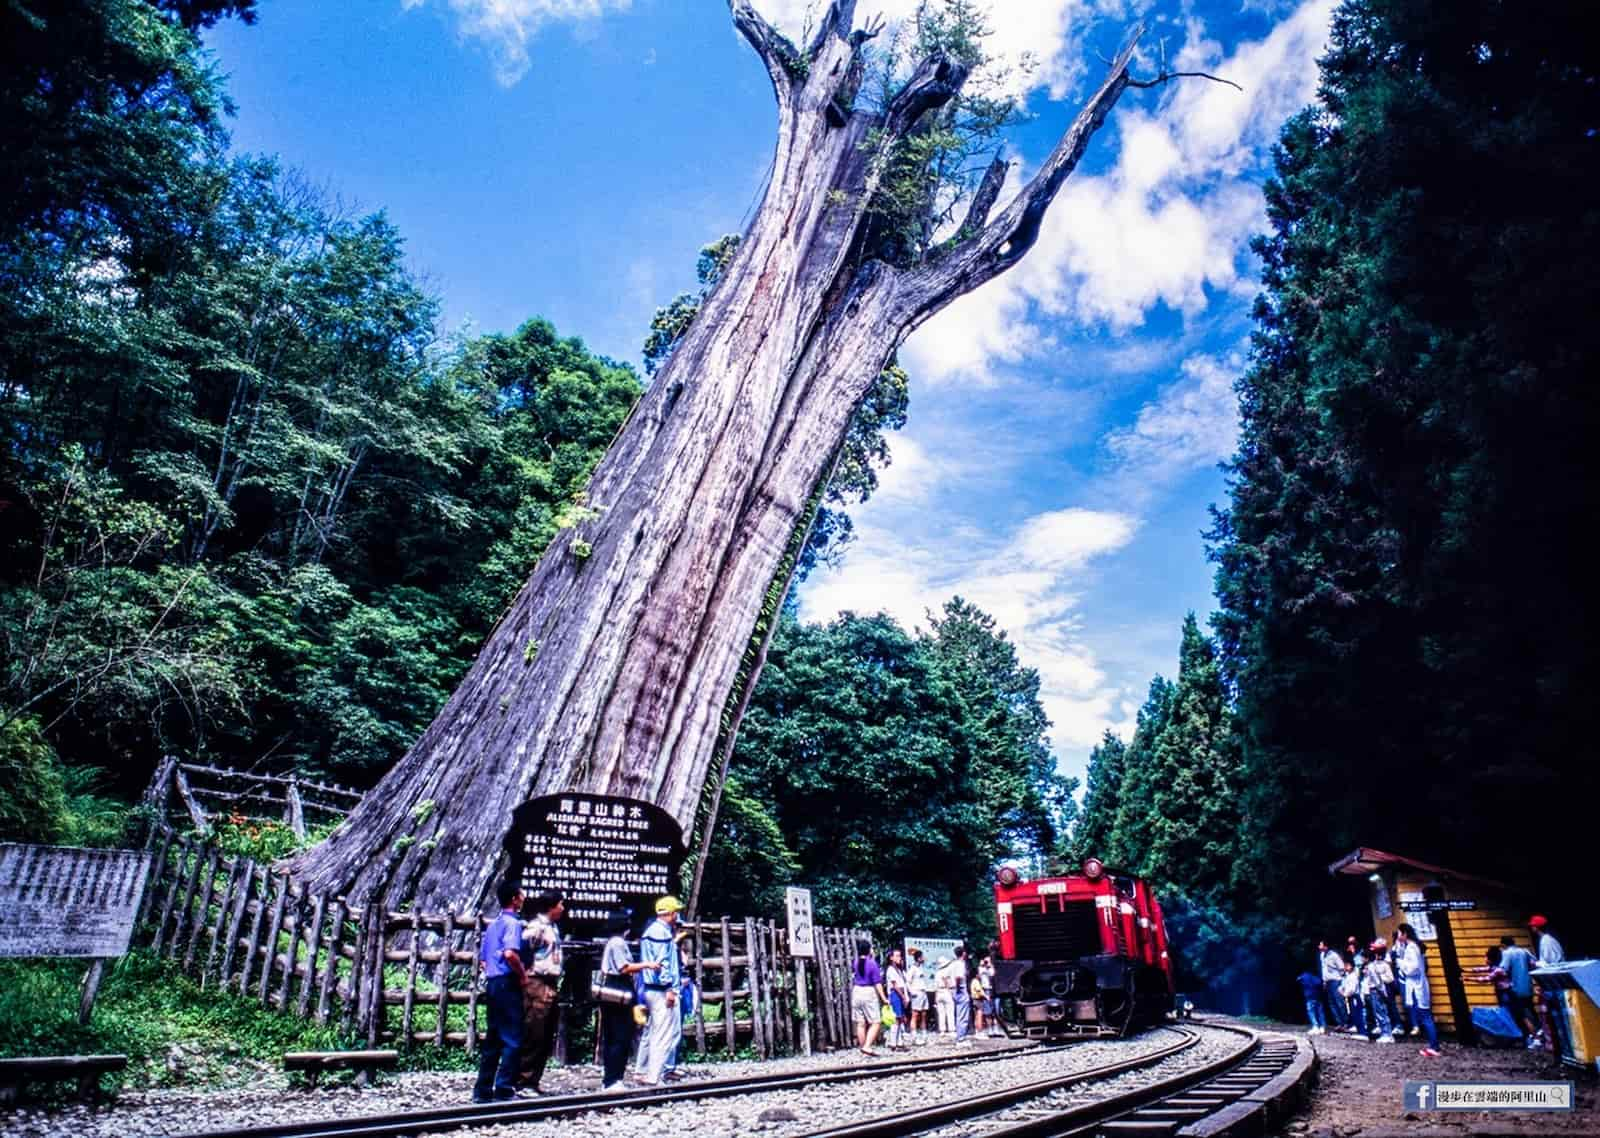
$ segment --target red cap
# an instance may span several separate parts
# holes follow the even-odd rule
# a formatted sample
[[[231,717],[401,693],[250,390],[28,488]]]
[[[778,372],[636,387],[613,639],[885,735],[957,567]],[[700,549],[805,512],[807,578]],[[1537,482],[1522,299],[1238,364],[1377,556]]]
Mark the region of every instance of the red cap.
[[[1548,923],[1547,919],[1542,915],[1536,915],[1529,918],[1528,924],[1532,928],[1544,928]]]

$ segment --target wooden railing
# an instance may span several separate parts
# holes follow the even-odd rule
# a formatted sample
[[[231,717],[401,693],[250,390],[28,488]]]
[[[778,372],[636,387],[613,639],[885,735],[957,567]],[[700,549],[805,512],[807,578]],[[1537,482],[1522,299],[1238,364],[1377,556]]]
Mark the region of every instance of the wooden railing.
[[[269,865],[222,853],[204,833],[180,836],[162,827],[142,916],[143,942],[206,986],[236,993],[284,1014],[335,1028],[368,1046],[476,1046],[484,1024],[477,960],[485,918],[478,914],[382,911],[307,892]],[[685,923],[682,945],[699,994],[692,1020],[685,1024],[685,1045],[702,1054],[750,1047],[759,1057],[852,1045],[848,979],[858,930],[818,928],[815,960],[798,961],[789,954],[786,931],[771,920],[725,917]],[[582,1007],[589,984],[569,979],[564,1001]]]

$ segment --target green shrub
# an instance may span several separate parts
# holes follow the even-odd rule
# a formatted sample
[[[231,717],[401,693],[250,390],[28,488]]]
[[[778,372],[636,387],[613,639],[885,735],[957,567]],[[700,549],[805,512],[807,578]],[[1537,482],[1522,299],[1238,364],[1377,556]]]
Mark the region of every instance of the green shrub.
[[[0,730],[0,840],[54,842],[65,826],[67,807],[67,790],[62,768],[54,749],[43,736],[37,718],[17,717]]]
[[[14,719],[0,730],[0,840],[98,847],[124,845],[139,820],[125,803],[96,793],[99,773],[92,768],[66,766],[43,734],[37,719],[25,716]]]
[[[250,1062],[275,1064],[285,1050],[340,1048],[339,1032],[270,1011],[250,999],[202,988],[172,963],[140,949],[108,967],[89,1025],[77,1024],[79,993],[86,962],[71,960],[0,960],[0,1056],[117,1052],[129,1055],[130,1065],[122,1080],[137,1085],[244,1082],[255,1075]]]

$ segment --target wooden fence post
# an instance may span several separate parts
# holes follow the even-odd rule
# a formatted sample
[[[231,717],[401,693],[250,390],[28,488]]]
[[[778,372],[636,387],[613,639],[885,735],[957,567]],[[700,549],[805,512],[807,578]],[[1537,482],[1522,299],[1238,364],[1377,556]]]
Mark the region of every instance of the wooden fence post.
[[[203,834],[209,830],[209,820],[195,798],[187,777],[181,765],[176,765],[173,770],[173,778],[181,801],[187,810],[193,826],[196,831]]]
[[[183,886],[185,875],[185,859],[190,847],[190,840],[186,837],[180,841],[176,856],[176,863],[172,868],[170,874],[165,874],[165,865],[163,868],[166,879],[166,889],[159,916],[157,920],[153,942],[153,951],[158,957],[161,953],[167,926],[171,917],[176,899]]]
[[[312,910],[309,922],[309,934],[307,938],[305,973],[300,986],[296,1014],[302,1019],[306,1019],[311,1010],[310,1001],[313,990],[317,985],[318,960],[325,904],[325,897],[316,894],[312,901]],[[303,925],[301,932],[307,931]]]
[[[481,950],[481,941],[484,923],[481,915],[475,914],[473,918],[474,923],[468,940],[472,961],[469,967],[467,1031],[467,1048],[470,1053],[478,1048],[478,1033],[479,973]]]
[[[298,841],[304,842],[307,836],[304,818],[304,811],[298,781],[291,776],[286,785],[285,795],[286,801],[285,818]]]
[[[334,902],[329,927],[326,951],[326,962],[321,976],[315,1021],[320,1025],[328,1024],[332,997],[337,994],[338,972],[345,923],[347,918],[347,910],[344,898],[338,897]]]
[[[150,873],[141,901],[136,925],[141,924],[148,919],[155,903],[154,897],[166,872],[166,857],[174,835],[170,829],[163,828],[156,855],[151,864]]]
[[[288,937],[281,964],[282,974],[277,994],[274,999],[277,1008],[285,1014],[292,1013],[291,986],[295,976],[306,912],[306,895],[293,886],[286,875],[283,879],[284,890],[289,899],[283,925]],[[277,963],[276,944],[273,944],[271,959]]]
[[[453,911],[445,914],[441,940],[439,965],[436,974],[436,982],[438,990],[436,1027],[434,1040],[435,1046],[442,1048],[446,1043],[450,981],[456,936],[456,919]]]
[[[408,1051],[412,1048],[412,1037],[415,994],[421,926],[421,914],[414,910],[411,914],[410,939],[406,963],[406,979],[403,997],[402,1036],[401,1049]],[[381,966],[387,955],[386,950],[380,946],[378,959]]]
[[[231,876],[232,902],[225,930],[222,959],[217,977],[220,991],[228,987],[232,963],[236,951],[255,871],[255,863],[247,858],[240,856],[234,859]]]
[[[694,1022],[697,1052],[703,1057],[707,1052],[706,1030],[704,1012],[704,975],[703,960],[705,952],[704,921],[697,919],[694,926],[694,980],[697,997],[694,1015]]]
[[[213,899],[216,875],[220,858],[220,849],[213,843],[208,843],[208,855],[203,890],[192,920],[187,938],[183,960],[183,968],[187,973],[193,969],[198,943],[210,922],[210,911]]]
[[[730,1055],[734,1054],[736,1047],[732,990],[732,948],[729,919],[724,915],[720,920],[722,973],[723,1017],[725,1035],[725,1046]]]

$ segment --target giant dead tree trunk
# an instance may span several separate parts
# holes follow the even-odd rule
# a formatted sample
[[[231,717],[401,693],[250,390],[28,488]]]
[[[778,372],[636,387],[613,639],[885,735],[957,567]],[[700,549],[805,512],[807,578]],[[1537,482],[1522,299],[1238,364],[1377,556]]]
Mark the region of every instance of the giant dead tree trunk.
[[[858,402],[907,333],[943,306],[1008,268],[1032,247],[1045,211],[1130,79],[1131,42],[1021,195],[991,221],[1006,166],[997,160],[975,194],[961,238],[909,269],[876,261],[864,247],[865,209],[876,177],[873,153],[951,100],[966,77],[963,67],[941,56],[924,60],[892,104],[876,113],[853,111],[865,32],[852,32],[854,0],[835,0],[811,44],[797,50],[742,0],[729,0],[734,22],[765,63],[778,99],[777,146],[766,196],[731,265],[593,474],[582,521],[559,534],[493,632],[464,680],[420,739],[328,840],[297,858],[291,868],[310,888],[438,908],[476,903],[495,870],[511,810],[531,796],[573,788],[653,799],[690,829],[707,775],[723,762],[743,707],[734,681],[796,522],[836,451]]]

